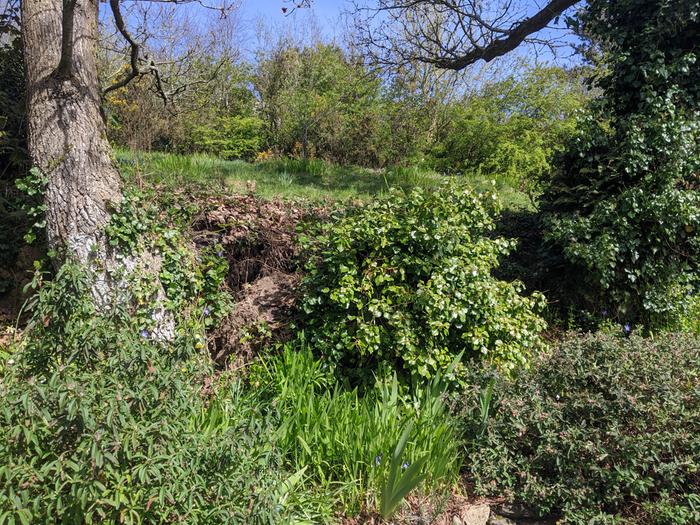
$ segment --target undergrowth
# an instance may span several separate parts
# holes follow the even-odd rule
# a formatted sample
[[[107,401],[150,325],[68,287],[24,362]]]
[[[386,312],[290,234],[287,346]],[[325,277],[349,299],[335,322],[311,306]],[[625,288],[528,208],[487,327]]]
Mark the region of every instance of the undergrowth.
[[[401,458],[401,470],[405,471],[415,464],[425,482],[421,486],[423,490],[438,495],[456,481],[462,462],[462,442],[457,419],[451,416],[442,396],[445,386],[439,377],[409,393],[400,387],[396,377],[379,383],[361,395],[356,388],[351,390],[336,382],[323,363],[315,359],[309,349],[303,343],[300,351],[290,345],[286,346],[281,356],[263,363],[256,373],[256,386],[268,385],[268,394],[279,417],[279,425],[275,435],[276,444],[294,471],[303,469],[319,488],[337,499],[351,515],[365,508],[378,508],[383,502],[383,493],[390,470],[391,457],[405,430],[407,434],[407,444]]]
[[[499,378],[495,384],[492,416],[481,439],[470,456],[469,467],[478,491],[484,494],[503,496],[532,506],[543,515],[560,514],[562,523],[586,525],[618,523],[622,524],[689,525],[700,522],[700,462],[700,339],[690,334],[666,334],[658,340],[597,334],[570,334],[549,353],[538,355],[529,371],[522,371],[515,379]],[[467,395],[466,406],[472,405],[475,397]]]
[[[0,355],[0,524],[31,523],[316,523],[337,521],[343,515],[380,508],[393,511],[410,489],[433,490],[450,487],[462,465],[457,421],[449,415],[438,379],[410,395],[399,390],[397,381],[381,383],[363,396],[338,384],[302,343],[289,344],[279,357],[270,357],[256,366],[247,383],[228,373],[217,375],[201,345],[204,323],[194,315],[171,341],[158,342],[144,333],[128,302],[118,303],[109,312],[97,311],[89,293],[93,278],[86,269],[69,261],[48,282],[37,278],[38,291],[29,305],[31,320],[22,338]],[[405,433],[406,445],[400,456],[406,475],[399,477],[396,463],[388,486],[390,458]]]
[[[210,360],[197,348],[198,334],[183,332],[168,346],[144,338],[127,311],[117,308],[106,316],[94,310],[83,268],[65,263],[52,282],[43,284],[32,307],[32,321],[21,344],[6,357],[0,378],[0,428],[0,523],[155,523],[179,521],[190,523],[276,523],[298,514],[289,475],[282,466],[282,457],[267,439],[273,424],[249,395],[229,388],[229,396],[221,401],[227,408],[225,424],[213,424],[207,391],[214,388]],[[55,301],[58,294],[66,298],[60,305]],[[60,306],[63,318],[56,318],[55,311]]]

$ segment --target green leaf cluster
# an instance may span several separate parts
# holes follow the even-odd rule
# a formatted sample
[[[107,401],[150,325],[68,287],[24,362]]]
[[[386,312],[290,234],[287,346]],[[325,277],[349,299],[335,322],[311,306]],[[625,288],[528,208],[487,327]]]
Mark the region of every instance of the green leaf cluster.
[[[210,154],[228,160],[242,159],[252,161],[264,146],[264,122],[256,117],[244,116],[219,116],[210,123],[195,126],[189,133],[190,151]]]
[[[141,271],[127,276],[136,309],[132,313],[142,324],[144,328],[150,329],[153,322],[152,315],[153,301],[161,286],[167,299],[165,306],[178,317],[185,318],[192,315],[201,320],[206,328],[213,326],[230,311],[230,297],[225,288],[225,281],[229,267],[221,246],[213,244],[196,248],[183,231],[195,209],[176,202],[169,203],[168,214],[164,214],[159,207],[147,193],[132,190],[127,193],[117,209],[111,215],[105,230],[109,244],[131,256],[145,254],[149,257],[157,257],[157,273]]]
[[[544,299],[539,293],[529,297],[521,296],[522,284],[498,281],[491,272],[513,245],[511,241],[486,235],[493,229],[493,216],[498,205],[495,194],[480,195],[454,183],[446,183],[434,191],[416,189],[407,194],[394,192],[388,197],[342,214],[321,229],[313,239],[303,238],[307,272],[302,288],[301,311],[310,342],[341,374],[356,380],[368,380],[376,370],[396,370],[405,377],[429,378],[448,367],[458,354],[463,353],[465,362],[471,359],[486,360],[508,371],[524,365],[531,351],[542,345],[540,333],[546,325],[537,313],[543,307]]]
[[[537,192],[550,176],[555,155],[562,150],[575,130],[576,112],[583,106],[586,96],[578,72],[554,67],[535,67],[524,72],[522,76],[513,76],[500,81],[486,84],[477,92],[449,105],[447,121],[430,150],[431,164],[438,170],[449,173],[478,173],[517,187],[529,193]]]
[[[626,338],[599,333],[584,335],[571,333],[550,352],[537,356],[531,368],[512,378],[497,377],[493,394],[493,410],[485,432],[471,453],[469,467],[479,493],[502,496],[532,506],[542,515],[559,515],[563,524],[597,524],[690,525],[700,522],[700,392],[700,339],[686,334],[670,334],[656,341],[635,336]],[[475,396],[468,395],[464,402],[468,419],[477,408]],[[484,384],[484,379],[475,376],[474,384]]]
[[[581,269],[585,288],[581,295],[594,296],[587,306],[605,308],[620,321],[639,322],[651,328],[676,325],[688,310],[698,286],[697,278],[700,259],[700,87],[700,4],[696,1],[667,0],[606,2],[590,1],[576,21],[602,51],[597,77],[592,81],[603,93],[589,108],[559,165],[559,170],[543,200],[549,238],[563,253],[567,260]]]
[[[127,310],[117,309],[107,315],[96,313],[90,293],[91,277],[81,268],[67,262],[52,282],[43,284],[32,306],[32,320],[21,343],[4,362],[0,379],[0,524],[50,523],[276,523],[294,519],[298,487],[290,485],[281,458],[269,440],[271,423],[260,404],[234,382],[220,389],[226,395],[212,399],[209,393],[218,385],[208,356],[198,348],[199,335],[195,331],[179,333],[171,345],[160,344],[145,338]]]

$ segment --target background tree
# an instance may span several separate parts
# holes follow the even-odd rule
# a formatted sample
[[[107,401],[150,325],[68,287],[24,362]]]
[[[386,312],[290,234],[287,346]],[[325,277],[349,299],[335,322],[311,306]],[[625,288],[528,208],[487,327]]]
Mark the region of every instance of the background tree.
[[[555,154],[561,151],[576,128],[576,113],[588,97],[580,71],[553,67],[535,67],[525,69],[496,82],[485,83],[477,90],[450,104],[448,123],[433,148],[434,165],[438,170],[453,173],[476,173],[492,177],[516,187],[534,196],[546,182],[553,168]]]

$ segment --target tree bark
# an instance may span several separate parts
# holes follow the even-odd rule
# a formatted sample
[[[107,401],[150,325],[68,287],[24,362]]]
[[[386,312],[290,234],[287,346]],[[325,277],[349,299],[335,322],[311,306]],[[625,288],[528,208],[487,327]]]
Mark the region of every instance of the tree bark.
[[[22,31],[27,81],[28,145],[33,164],[48,176],[46,199],[46,221],[49,247],[68,257],[74,258],[83,263],[105,256],[107,251],[103,229],[109,220],[111,208],[122,200],[119,175],[112,162],[104,123],[100,111],[100,92],[96,60],[98,5],[97,0],[22,0]]]
[[[116,252],[109,247],[104,230],[112,212],[122,201],[119,173],[113,163],[100,106],[101,96],[97,70],[98,18],[98,0],[22,0],[22,33],[26,71],[28,146],[33,165],[49,177],[45,200],[48,244],[59,256],[59,261],[74,260],[90,268],[93,274],[92,295],[98,311],[104,312],[130,294],[123,293],[128,287],[129,275],[142,271],[158,276],[161,261],[157,254],[136,255]],[[174,332],[173,315],[164,308],[165,296],[162,287],[158,286],[153,299],[152,316],[157,326],[152,335],[159,339],[172,339]]]

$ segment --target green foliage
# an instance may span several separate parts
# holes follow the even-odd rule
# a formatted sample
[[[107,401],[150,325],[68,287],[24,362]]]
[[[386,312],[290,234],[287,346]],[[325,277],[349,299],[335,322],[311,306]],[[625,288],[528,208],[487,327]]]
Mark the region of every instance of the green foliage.
[[[622,2],[592,1],[584,10],[577,21],[604,51],[599,77],[594,81],[604,95],[593,103],[561,161],[559,171],[542,202],[548,215],[548,237],[581,272],[583,287],[594,290],[594,302],[588,301],[588,308],[604,308],[621,321],[640,322],[651,328],[676,325],[685,314],[697,284],[697,272],[700,259],[700,178],[700,70],[697,66],[700,37],[700,11],[696,1],[664,0],[654,1],[626,0]]]
[[[44,196],[48,182],[48,176],[35,167],[31,168],[26,176],[15,180],[15,185],[26,197],[22,207],[29,223],[28,229],[24,236],[24,241],[28,244],[32,244],[46,227]]]
[[[576,73],[557,68],[535,68],[526,72],[523,78],[512,77],[502,81],[485,85],[480,92],[450,106],[449,123],[432,149],[433,164],[438,170],[453,173],[479,173],[508,182],[530,192],[537,190],[550,174],[555,153],[561,150],[575,128],[574,114],[582,105],[585,98],[579,77]]]
[[[267,387],[280,421],[275,437],[276,446],[284,455],[294,471],[306,468],[306,474],[322,490],[338,499],[347,511],[356,512],[366,505],[372,507],[380,498],[380,492],[390,477],[395,483],[399,473],[391,470],[393,462],[389,460],[399,441],[403,442],[400,454],[403,469],[413,465],[414,482],[404,486],[404,493],[423,482],[437,492],[456,480],[461,464],[461,444],[457,420],[450,415],[441,395],[445,385],[437,378],[429,384],[416,389],[411,395],[401,393],[397,377],[376,384],[360,395],[357,390],[348,390],[336,382],[326,369],[323,362],[315,359],[304,343],[298,352],[293,345],[286,346],[281,356],[268,362],[251,380],[255,387]],[[392,492],[392,502],[397,506],[401,499],[396,492]]]
[[[153,523],[176,522],[199,523],[272,523],[294,520],[297,488],[282,468],[280,455],[267,439],[272,427],[256,400],[245,394],[235,382],[222,389],[226,396],[209,401],[204,386],[217,384],[207,356],[197,349],[197,331],[183,332],[171,345],[157,344],[143,337],[128,311],[118,309],[105,316],[95,312],[89,289],[91,279],[83,270],[68,262],[62,266],[53,282],[43,284],[32,304],[32,320],[22,343],[0,369],[0,523]]]
[[[149,195],[133,190],[125,195],[117,210],[113,213],[105,230],[109,243],[132,255],[146,254],[160,258],[152,261],[157,273],[142,272],[128,277],[136,308],[131,314],[141,323],[141,329],[150,330],[153,326],[152,306],[160,284],[167,299],[165,307],[176,315],[186,317],[193,314],[202,319],[205,327],[214,326],[230,309],[230,298],[223,285],[228,272],[228,262],[224,257],[220,246],[214,245],[195,249],[183,233],[183,223],[187,223],[194,210],[184,205],[173,205],[168,218],[162,215],[157,205]]]
[[[210,123],[198,125],[193,128],[190,135],[191,151],[210,154],[228,160],[240,159],[252,161],[261,150],[264,144],[263,129],[263,122],[256,117],[222,116]]]
[[[26,149],[26,126],[25,89],[23,55],[19,34],[12,31],[3,31],[2,21],[0,21],[0,35],[9,34],[9,37],[0,40],[0,179],[11,179],[16,175],[23,172],[28,163],[28,157]]]
[[[658,341],[636,337],[622,338],[599,334],[589,335],[571,334],[550,353],[538,356],[530,370],[512,379],[499,378],[494,389],[494,411],[484,435],[470,457],[470,468],[478,490],[485,494],[503,495],[535,507],[542,514],[563,513],[563,523],[590,524],[606,523],[692,524],[700,521],[700,507],[697,495],[700,490],[700,341],[693,335],[668,335]],[[467,404],[473,404],[472,395],[467,393]]]
[[[16,178],[25,175],[28,164],[28,157],[26,147],[26,119],[24,71],[22,48],[18,28],[19,15],[17,6],[6,5],[0,17],[0,226],[0,295],[14,287],[14,277],[12,273],[19,251],[23,244],[22,238],[27,232],[30,222],[25,213],[26,207],[32,205],[29,201],[33,200],[17,192],[13,184]]]
[[[401,436],[392,455],[388,476],[382,491],[380,511],[383,518],[389,518],[400,504],[404,497],[422,482],[426,476],[425,474],[420,474],[427,457],[423,456],[409,466],[407,463],[403,462],[404,457],[403,454],[413,426],[410,422],[406,427]],[[401,468],[406,472],[400,473]]]
[[[463,351],[465,359],[484,359],[510,371],[525,364],[530,352],[541,345],[539,334],[546,325],[537,313],[545,299],[540,295],[521,297],[522,284],[502,282],[492,277],[491,272],[513,245],[509,240],[485,236],[493,229],[492,217],[497,205],[495,194],[481,195],[453,183],[444,185],[434,191],[414,190],[408,194],[394,193],[389,197],[348,212],[326,226],[313,239],[303,238],[308,262],[301,305],[311,344],[343,374],[355,379],[370,379],[373,371],[388,367],[417,378],[428,378],[443,370]]]

